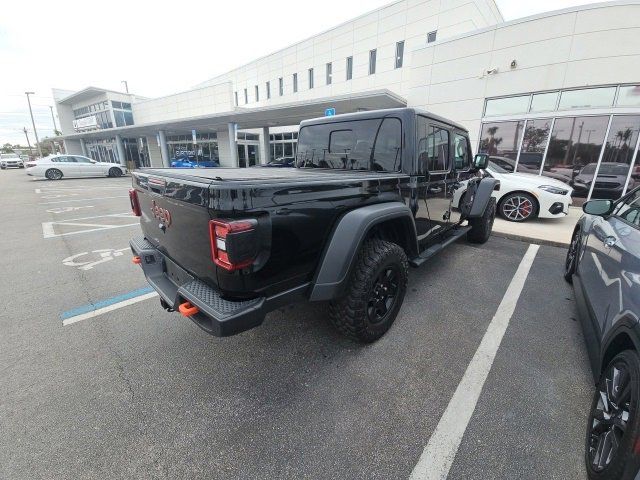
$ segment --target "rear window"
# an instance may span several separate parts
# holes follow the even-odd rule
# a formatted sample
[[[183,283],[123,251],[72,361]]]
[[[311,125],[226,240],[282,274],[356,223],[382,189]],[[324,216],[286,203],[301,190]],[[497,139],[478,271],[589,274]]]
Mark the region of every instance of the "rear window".
[[[401,166],[401,153],[402,131],[401,121],[396,117],[383,118],[331,123],[305,126],[300,131],[298,141],[298,149],[296,160],[297,166],[337,169],[385,171],[399,171]]]

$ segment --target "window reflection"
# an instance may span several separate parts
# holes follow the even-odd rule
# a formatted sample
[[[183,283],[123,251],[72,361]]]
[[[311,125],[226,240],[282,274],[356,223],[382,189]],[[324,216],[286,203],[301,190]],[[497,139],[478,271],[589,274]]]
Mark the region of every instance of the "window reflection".
[[[551,92],[547,93],[534,94],[533,97],[530,109],[530,112],[542,112],[551,111],[555,110],[559,92]]]
[[[640,116],[614,116],[606,143],[602,161],[596,181],[592,198],[604,198],[617,199],[622,195],[634,152],[640,126]],[[637,186],[640,182],[636,175],[629,180],[627,191]]]
[[[593,169],[597,163],[603,143],[609,117],[605,116],[557,118],[555,122],[542,175],[553,177],[563,181],[573,188],[573,197],[586,199],[593,179]]]
[[[483,124],[479,151],[483,153],[487,153],[491,156],[491,160],[506,170],[512,172],[514,171],[520,139],[524,125],[524,121],[514,121],[510,122],[495,122]]]
[[[517,170],[523,172],[537,174],[539,173],[548,140],[551,122],[551,119],[537,119],[527,121],[524,134],[522,147],[518,163]]]
[[[640,85],[636,85],[634,86],[621,86],[619,92],[617,103],[618,106],[640,106]]]

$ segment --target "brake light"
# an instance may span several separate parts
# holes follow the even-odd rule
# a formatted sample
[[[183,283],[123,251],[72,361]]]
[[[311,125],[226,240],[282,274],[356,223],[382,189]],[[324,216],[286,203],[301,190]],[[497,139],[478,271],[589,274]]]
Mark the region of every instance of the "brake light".
[[[138,192],[134,189],[130,189],[129,192],[130,202],[133,214],[136,216],[141,216],[141,211],[137,193]]]
[[[229,271],[233,271],[250,266],[253,262],[257,254],[257,239],[255,227],[257,226],[257,221],[253,219],[246,220],[228,221],[218,220],[211,220],[209,224],[211,249],[212,259],[215,264]]]

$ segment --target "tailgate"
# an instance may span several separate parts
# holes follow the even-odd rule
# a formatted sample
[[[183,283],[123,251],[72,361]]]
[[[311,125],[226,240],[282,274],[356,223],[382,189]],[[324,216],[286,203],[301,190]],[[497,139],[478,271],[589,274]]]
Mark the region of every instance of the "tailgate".
[[[209,227],[210,214],[208,208],[209,193],[208,188],[211,181],[192,177],[174,178],[170,176],[140,173],[136,172],[133,176],[134,187],[137,191],[141,213],[141,226],[145,237],[158,249],[185,269],[206,281],[216,283],[216,270],[211,258]]]

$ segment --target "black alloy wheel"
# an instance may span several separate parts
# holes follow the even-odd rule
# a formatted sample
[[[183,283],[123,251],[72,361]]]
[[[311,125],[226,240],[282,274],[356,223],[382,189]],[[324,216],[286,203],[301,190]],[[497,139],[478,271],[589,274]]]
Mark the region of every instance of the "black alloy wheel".
[[[638,381],[640,373],[640,361],[635,351],[627,350],[616,356],[603,371],[601,379],[597,386],[588,420],[585,457],[589,479],[616,479],[629,480],[634,479],[640,465],[640,457],[636,451],[638,443],[638,420],[637,416],[638,400]]]
[[[577,266],[579,250],[580,240],[581,235],[578,228],[574,233],[570,244],[567,253],[565,264],[564,277],[567,282],[572,283],[573,281],[573,274],[575,273]]]
[[[112,177],[118,177],[122,176],[122,171],[120,168],[114,167],[109,170],[109,176]]]
[[[53,168],[52,169],[48,169],[45,173],[46,178],[52,180],[59,180],[61,179],[63,175],[61,171],[57,169]]]
[[[399,281],[400,276],[396,265],[389,265],[378,275],[370,291],[367,307],[367,314],[371,324],[378,324],[385,321],[394,307],[397,300]]]

